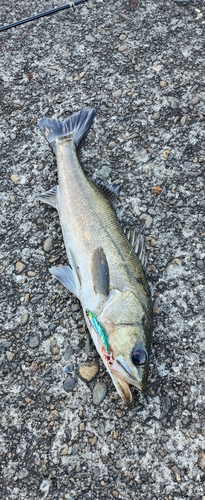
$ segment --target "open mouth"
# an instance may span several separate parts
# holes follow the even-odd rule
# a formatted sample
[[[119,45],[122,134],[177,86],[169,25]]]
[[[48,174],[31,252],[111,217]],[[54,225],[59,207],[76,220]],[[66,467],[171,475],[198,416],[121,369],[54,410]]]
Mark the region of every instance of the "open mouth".
[[[118,393],[128,406],[131,404],[132,400],[132,394],[130,389],[130,385],[124,380],[118,378],[113,375],[112,378],[114,384],[116,388]]]
[[[131,405],[132,399],[131,386],[133,386],[140,391],[144,390],[143,389],[142,384],[133,375],[130,369],[125,362],[122,357],[118,356],[115,360],[111,350],[108,354],[102,347],[102,356],[110,375],[119,395],[127,405]]]

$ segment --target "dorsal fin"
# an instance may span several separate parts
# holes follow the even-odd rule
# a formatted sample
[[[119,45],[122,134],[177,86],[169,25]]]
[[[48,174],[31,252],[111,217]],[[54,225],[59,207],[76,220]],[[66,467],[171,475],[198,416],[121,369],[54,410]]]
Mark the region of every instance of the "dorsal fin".
[[[145,240],[144,235],[140,234],[137,233],[136,229],[131,229],[127,227],[124,227],[123,230],[128,240],[131,244],[134,250],[142,265],[145,267],[146,263],[145,246]]]
[[[117,184],[109,184],[106,182],[104,182],[100,184],[96,183],[98,188],[105,197],[110,203],[114,204],[119,195],[121,190],[121,186]]]

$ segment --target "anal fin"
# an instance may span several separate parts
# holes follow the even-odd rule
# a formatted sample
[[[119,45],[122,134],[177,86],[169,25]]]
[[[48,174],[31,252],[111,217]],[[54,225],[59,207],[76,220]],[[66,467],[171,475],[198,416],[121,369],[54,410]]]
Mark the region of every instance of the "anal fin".
[[[46,191],[43,193],[38,195],[38,199],[43,202],[49,205],[50,205],[56,209],[57,209],[57,187],[59,186],[55,186],[50,189],[51,190]]]

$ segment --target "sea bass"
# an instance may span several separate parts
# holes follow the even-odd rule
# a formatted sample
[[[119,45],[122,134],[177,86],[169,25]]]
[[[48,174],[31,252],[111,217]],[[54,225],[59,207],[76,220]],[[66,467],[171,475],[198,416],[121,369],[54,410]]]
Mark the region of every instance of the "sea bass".
[[[62,229],[69,265],[51,268],[50,272],[80,300],[86,323],[98,352],[106,367],[121,398],[129,405],[132,400],[130,385],[141,391],[145,391],[148,377],[148,367],[152,330],[153,309],[148,287],[141,263],[133,247],[136,242],[132,234],[133,242],[129,241],[122,229],[118,221],[112,204],[85,174],[79,162],[76,150],[82,138],[88,131],[94,119],[96,113],[94,109],[87,109],[78,112],[62,122],[53,119],[45,118],[39,120],[38,124],[56,155],[58,171],[58,185],[40,195],[39,199],[57,209]]]

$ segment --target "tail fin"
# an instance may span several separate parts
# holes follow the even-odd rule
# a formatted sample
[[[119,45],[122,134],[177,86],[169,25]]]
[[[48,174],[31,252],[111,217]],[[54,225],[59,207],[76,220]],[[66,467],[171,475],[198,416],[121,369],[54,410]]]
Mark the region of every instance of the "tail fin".
[[[54,119],[47,118],[43,118],[38,120],[38,124],[55,153],[55,144],[58,138],[61,138],[72,135],[77,147],[83,137],[88,131],[93,122],[96,113],[95,109],[85,109],[87,110],[82,110],[74,114],[70,117],[63,121],[58,121]]]

